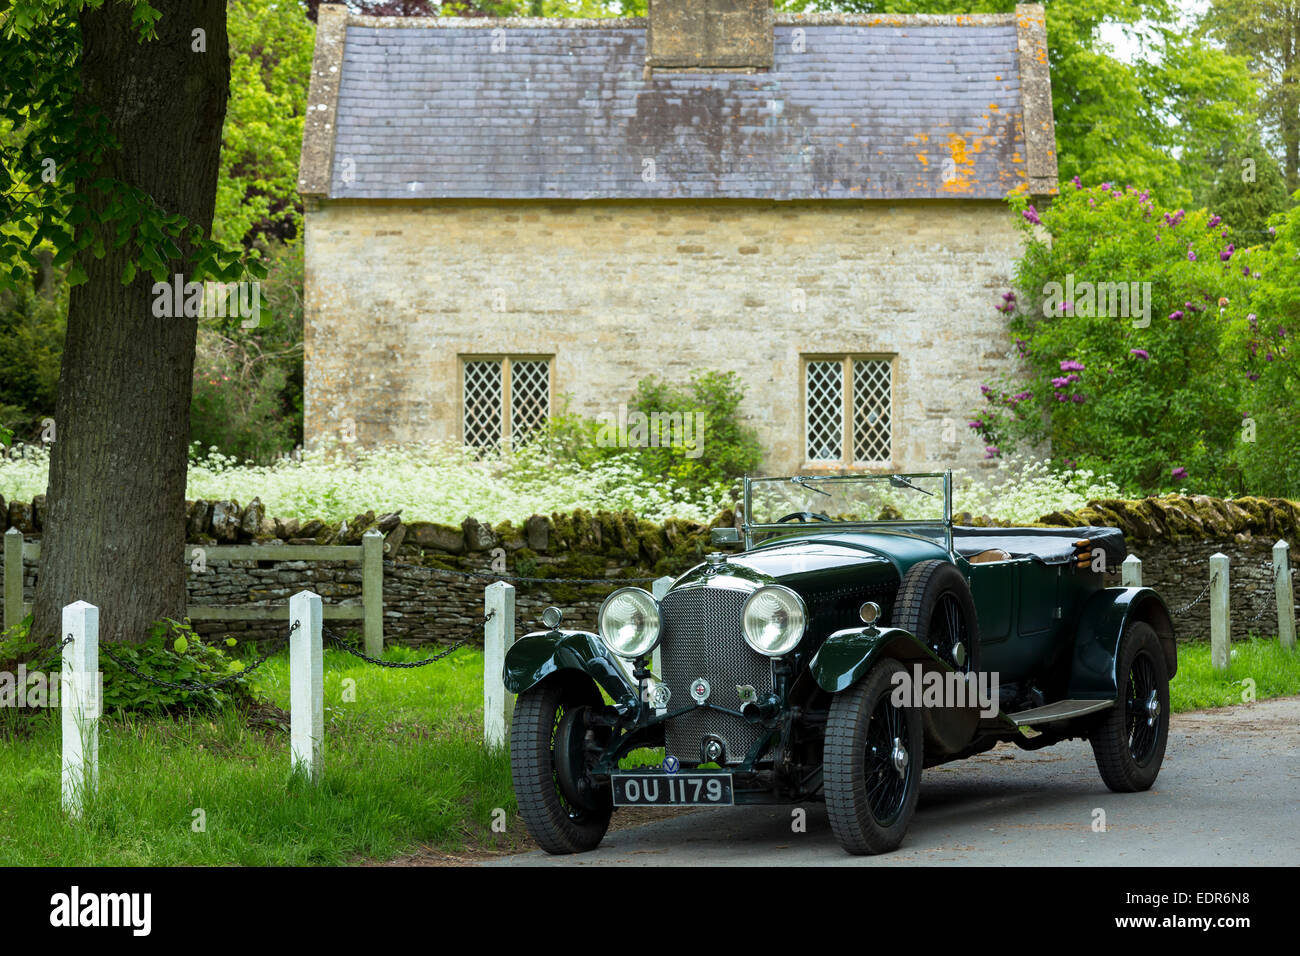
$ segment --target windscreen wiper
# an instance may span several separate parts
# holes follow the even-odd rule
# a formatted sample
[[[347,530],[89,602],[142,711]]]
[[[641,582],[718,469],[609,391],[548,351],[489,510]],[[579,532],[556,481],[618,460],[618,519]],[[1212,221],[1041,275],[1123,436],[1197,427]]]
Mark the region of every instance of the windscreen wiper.
[[[816,480],[808,478],[810,476],[794,476],[790,480],[801,487],[827,496],[832,498],[833,494],[824,490],[806,483],[810,480]]]
[[[934,493],[915,485],[909,480],[901,476],[895,475],[890,475],[890,484],[896,487],[907,487],[927,495],[933,497]]]

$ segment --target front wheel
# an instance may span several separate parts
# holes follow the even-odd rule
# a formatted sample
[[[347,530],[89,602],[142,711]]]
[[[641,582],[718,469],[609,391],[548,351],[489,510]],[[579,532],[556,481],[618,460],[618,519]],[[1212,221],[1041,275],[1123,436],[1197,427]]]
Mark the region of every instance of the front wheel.
[[[865,678],[833,699],[826,730],[824,765],[825,794],[831,828],[843,848],[851,854],[877,854],[892,851],[900,845],[910,823],[918,800],[923,754],[922,715],[917,707],[893,705],[894,674],[907,674],[900,663],[888,659],[874,666]]]
[[[1122,683],[1120,698],[1089,736],[1099,771],[1107,787],[1114,792],[1136,792],[1150,788],[1158,775],[1166,748],[1170,720],[1169,689],[1166,660],[1157,635],[1145,622],[1133,622],[1126,628],[1119,651],[1116,671]]]
[[[587,774],[589,757],[601,749],[599,735],[585,724],[584,715],[602,704],[594,685],[550,680],[519,695],[514,710],[510,736],[512,780],[520,815],[531,837],[549,854],[566,854],[593,850],[603,839],[612,814],[612,799],[608,787],[597,787]]]

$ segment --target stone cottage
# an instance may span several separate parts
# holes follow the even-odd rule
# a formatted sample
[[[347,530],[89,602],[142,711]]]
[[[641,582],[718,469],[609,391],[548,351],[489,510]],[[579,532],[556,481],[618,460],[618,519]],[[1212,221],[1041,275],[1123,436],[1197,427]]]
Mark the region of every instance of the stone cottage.
[[[853,468],[924,469],[973,463],[984,453],[965,421],[980,399],[979,385],[1011,360],[1003,313],[996,311],[1020,247],[1007,194],[1049,197],[1058,185],[1043,9],[1028,4],[1007,15],[936,16],[774,15],[769,0],[652,0],[648,17],[609,20],[373,18],[321,6],[299,180],[306,209],[305,430],[310,443],[337,436],[364,444],[450,439],[485,448],[521,443],[561,406],[612,422],[646,375],[681,381],[698,369],[734,370],[748,389],[742,411],[761,436],[768,472]]]

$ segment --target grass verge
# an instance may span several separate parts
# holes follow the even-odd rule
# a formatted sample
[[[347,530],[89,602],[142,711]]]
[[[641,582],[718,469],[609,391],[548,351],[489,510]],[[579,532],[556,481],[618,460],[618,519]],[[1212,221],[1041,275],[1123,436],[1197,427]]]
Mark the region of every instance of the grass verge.
[[[258,683],[274,705],[252,713],[169,719],[107,717],[100,722],[100,785],[82,820],[69,824],[60,811],[59,712],[39,713],[0,744],[0,865],[276,865],[341,864],[362,858],[383,860],[426,845],[446,850],[510,850],[526,846],[522,824],[516,818],[507,754],[482,749],[482,654],[464,648],[438,664],[411,670],[379,669],[336,651],[325,651],[325,773],[319,787],[302,786],[290,776],[286,706],[289,693],[287,656],[274,657],[258,673]],[[425,655],[399,648],[386,651],[386,660],[415,660]],[[505,833],[493,832],[494,809],[504,811]]]
[[[69,824],[60,812],[59,713],[51,710],[30,718],[0,713],[0,807],[0,865],[326,865],[389,859],[429,848],[445,853],[509,851],[529,847],[511,789],[508,756],[482,749],[482,653],[463,648],[438,664],[418,669],[379,669],[336,651],[325,651],[326,742],[324,780],[313,788],[290,779],[286,712],[289,694],[287,656],[274,657],[255,676],[271,705],[252,712],[181,718],[108,717],[100,722],[100,788],[81,820]],[[1283,651],[1275,639],[1234,642],[1228,673],[1213,672],[1208,642],[1182,644],[1170,698],[1175,711],[1242,703],[1249,688],[1257,699],[1300,693],[1300,653]],[[390,661],[419,660],[425,652],[394,648],[384,654]],[[663,752],[642,750],[629,763],[658,762]]]
[[[1278,639],[1253,636],[1245,641],[1235,641],[1231,644],[1229,667],[1225,673],[1219,674],[1212,667],[1209,641],[1199,641],[1180,644],[1178,648],[1178,671],[1170,686],[1171,707],[1174,712],[1239,704],[1248,700],[1300,694],[1300,651],[1289,651],[1281,647]]]

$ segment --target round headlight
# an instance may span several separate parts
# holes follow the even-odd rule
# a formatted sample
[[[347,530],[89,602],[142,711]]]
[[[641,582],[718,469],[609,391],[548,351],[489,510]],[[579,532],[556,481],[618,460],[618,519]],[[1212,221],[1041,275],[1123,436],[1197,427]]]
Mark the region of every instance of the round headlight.
[[[599,615],[599,632],[602,639],[611,652],[628,659],[638,658],[652,650],[658,643],[661,630],[661,617],[658,604],[648,592],[639,588],[623,588],[610,595],[602,605]]]
[[[804,603],[797,593],[783,586],[767,586],[755,591],[745,603],[742,615],[743,632],[747,643],[756,651],[770,657],[782,656],[792,650],[805,634],[806,614]]]

